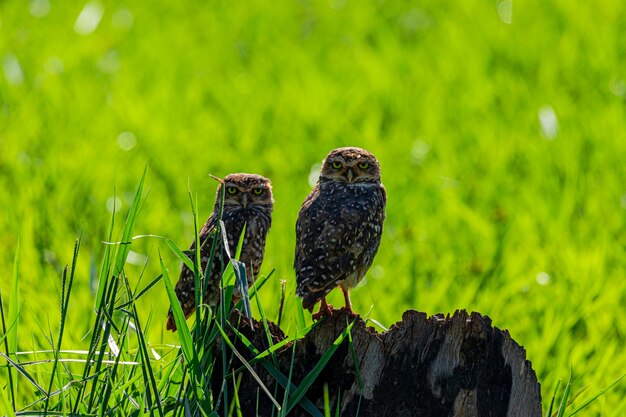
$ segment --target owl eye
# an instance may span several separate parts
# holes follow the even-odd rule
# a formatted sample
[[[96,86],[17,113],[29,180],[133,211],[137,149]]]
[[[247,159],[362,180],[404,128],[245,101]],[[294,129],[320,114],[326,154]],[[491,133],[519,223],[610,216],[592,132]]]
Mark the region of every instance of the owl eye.
[[[365,162],[362,162],[358,164],[358,167],[361,169],[367,169],[369,167],[369,163]]]
[[[334,160],[331,164],[331,166],[335,169],[340,169],[342,166],[341,162],[335,161]]]
[[[229,194],[233,195],[237,193],[237,188],[233,186],[228,186],[226,190],[227,190],[228,194]]]
[[[254,195],[257,195],[258,196],[263,194],[264,190],[263,188],[254,188],[253,191]]]

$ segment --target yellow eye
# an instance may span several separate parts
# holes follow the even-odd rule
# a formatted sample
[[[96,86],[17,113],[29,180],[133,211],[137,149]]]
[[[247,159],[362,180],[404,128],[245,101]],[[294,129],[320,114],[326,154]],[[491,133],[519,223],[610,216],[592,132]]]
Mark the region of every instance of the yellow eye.
[[[335,161],[334,160],[331,164],[331,166],[335,169],[340,169],[342,166],[341,162]]]
[[[358,167],[361,169],[367,169],[369,167],[369,163],[365,162],[362,162],[358,164]]]
[[[254,188],[253,191],[254,195],[260,196],[259,195],[263,194],[263,188]]]
[[[233,186],[228,186],[226,190],[227,190],[228,194],[229,194],[233,195],[237,193],[237,188]]]

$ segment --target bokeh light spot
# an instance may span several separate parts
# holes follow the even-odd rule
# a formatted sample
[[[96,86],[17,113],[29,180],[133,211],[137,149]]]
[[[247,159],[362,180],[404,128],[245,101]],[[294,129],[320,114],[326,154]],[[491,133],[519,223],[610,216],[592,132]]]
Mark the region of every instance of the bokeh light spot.
[[[134,16],[132,12],[126,8],[122,7],[113,14],[112,19],[112,24],[114,28],[127,30],[131,28],[134,22]]]
[[[541,271],[543,272],[538,273],[536,277],[536,281],[541,285],[547,285],[550,283],[551,279],[550,275],[548,273]]]
[[[118,145],[122,150],[127,151],[128,151],[134,148],[136,144],[136,137],[133,133],[129,131],[125,131],[125,132],[120,133],[117,138]]]
[[[612,94],[619,97],[624,98],[626,95],[626,83],[621,79],[617,80],[615,80],[611,82],[609,87]]]
[[[98,1],[91,1],[86,4],[75,21],[74,30],[79,34],[84,35],[88,35],[95,31],[100,23],[104,12],[104,8]]]
[[[513,4],[512,0],[502,0],[497,3],[497,12],[499,17],[501,21],[507,24],[512,24],[512,14]]]
[[[312,164],[311,169],[308,178],[309,186],[313,187],[317,184],[321,170],[322,165],[319,163],[317,163],[313,165]]]
[[[128,254],[127,261],[129,263],[135,265],[141,265],[145,264],[148,258],[143,254],[130,250]]]
[[[44,17],[49,14],[51,7],[49,0],[31,0],[29,5],[29,9],[30,13],[33,17],[40,18]]]
[[[422,164],[423,161],[430,150],[430,146],[425,142],[421,140],[416,140],[413,145],[411,152],[412,159],[414,164],[418,165]]]
[[[558,120],[556,114],[554,110],[551,106],[547,105],[540,108],[538,112],[538,116],[540,125],[541,133],[544,138],[548,140],[552,140],[556,138],[559,129]]]
[[[399,18],[398,23],[401,29],[407,34],[414,34],[420,30],[428,29],[431,25],[431,19],[425,12],[418,8],[414,8],[409,11],[403,15]]]
[[[111,213],[115,212],[119,212],[122,208],[123,204],[123,202],[121,198],[117,196],[111,196],[107,199],[106,203],[106,206],[107,210]]]
[[[24,76],[22,68],[18,59],[13,53],[8,53],[4,56],[3,63],[3,68],[6,79],[8,83],[14,85],[18,85],[22,84],[24,80]]]

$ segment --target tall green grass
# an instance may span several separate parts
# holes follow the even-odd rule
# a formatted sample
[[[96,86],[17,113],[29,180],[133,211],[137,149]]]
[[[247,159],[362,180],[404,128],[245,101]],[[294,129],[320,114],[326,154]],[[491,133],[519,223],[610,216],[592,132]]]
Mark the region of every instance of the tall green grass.
[[[168,269],[159,255],[162,273],[141,289],[131,287],[124,267],[133,241],[133,228],[143,201],[144,172],[124,226],[121,241],[107,243],[99,280],[98,295],[94,307],[95,320],[91,331],[87,350],[61,350],[67,319],[80,244],[80,240],[76,242],[71,267],[63,270],[59,330],[55,344],[48,338],[52,349],[18,353],[14,345],[5,344],[4,369],[9,375],[10,384],[2,390],[2,415],[29,415],[33,414],[86,416],[97,415],[194,415],[217,416],[220,406],[226,417],[239,409],[237,384],[230,390],[229,383],[237,380],[240,372],[251,372],[264,392],[275,404],[277,415],[286,416],[298,403],[313,416],[321,416],[320,412],[304,395],[342,342],[348,338],[352,325],[348,325],[329,350],[297,387],[291,382],[291,374],[286,378],[267,358],[277,349],[305,334],[309,327],[274,346],[265,317],[262,322],[271,348],[260,353],[227,318],[231,311],[231,300],[235,282],[241,287],[246,283],[245,266],[237,260],[241,252],[241,244],[234,255],[230,253],[221,288],[221,305],[214,310],[202,303],[202,293],[196,299],[197,311],[195,323],[189,328],[173,287]],[[136,302],[162,280],[165,286],[177,327],[179,345],[152,347],[143,330],[151,324],[151,315],[146,319],[139,315]],[[250,306],[250,298],[256,300],[262,317],[263,310],[258,299],[258,291],[267,281],[267,277],[261,277],[250,292],[246,288],[241,291],[242,298],[234,307]],[[9,314],[11,328],[6,327],[3,301],[0,296],[0,315],[3,325],[2,339],[16,338],[19,313]],[[259,361],[277,379],[273,394],[257,375],[251,365]],[[221,361],[223,370],[221,396],[211,395],[210,379],[215,378],[214,360]],[[200,270],[200,257],[197,250],[193,266],[198,289],[204,287],[204,276],[211,268],[210,262],[204,270]],[[238,337],[254,357],[247,361],[230,340],[228,332]],[[222,222],[210,250],[214,253],[224,231]],[[190,262],[186,254],[168,242],[182,262]],[[282,386],[284,402],[282,406],[274,397],[276,389]],[[11,301],[17,300],[19,279],[16,273]],[[221,343],[222,358],[213,358],[216,343]],[[238,369],[231,367],[234,356],[245,366]],[[39,357],[49,355],[52,359],[24,360],[29,356]],[[201,245],[196,226],[196,249]],[[108,236],[113,236],[114,216]]]
[[[134,203],[136,184],[148,160],[151,168],[145,186],[151,192],[133,226],[134,236],[159,235],[184,248],[194,239],[194,221],[189,209],[188,181],[197,192],[198,224],[209,214],[214,202],[215,183],[207,174],[222,176],[237,171],[257,172],[272,178],[276,204],[262,273],[276,269],[258,296],[267,319],[278,320],[282,280],[287,281],[281,325],[292,336],[309,324],[294,295],[293,253],[295,218],[310,185],[307,178],[331,148],[347,145],[365,146],[379,157],[389,200],[382,245],[364,285],[353,292],[354,308],[388,327],[409,307],[432,314],[463,308],[480,311],[524,345],[542,384],[543,398],[551,399],[557,381],[574,372],[572,391],[598,392],[625,373],[626,320],[621,312],[626,302],[626,172],[622,158],[626,153],[623,33],[626,5],[617,1],[410,2],[292,1],[277,4],[190,1],[62,3],[6,1],[0,4],[0,280],[8,336],[0,344],[4,352],[39,351],[23,360],[52,360],[59,336],[63,269],[72,263],[72,246],[81,237],[61,349],[72,350],[92,340],[96,320],[92,307],[115,294],[132,301],[121,277],[107,293],[99,283],[107,250],[112,271],[119,247],[101,243],[123,241],[120,221]],[[167,347],[180,344],[176,336],[164,332],[163,325],[169,302],[161,280],[142,293],[162,272],[158,252],[175,280],[181,260],[161,238],[134,239],[123,266],[146,339],[164,361],[173,359]],[[584,410],[592,415],[621,416],[626,410],[626,388],[622,382]],[[86,5],[99,24],[88,35],[73,29]],[[4,368],[0,374],[0,397],[11,403],[11,380]],[[46,391],[52,369],[37,368],[31,375]],[[126,312],[106,306],[95,313],[117,319]],[[120,360],[119,368],[142,378],[140,370]],[[80,349],[100,353],[103,340]],[[142,359],[138,344],[125,361]],[[13,276],[19,276],[19,295],[14,297]],[[329,302],[340,305],[342,296],[332,293]],[[25,377],[12,367],[12,382]],[[121,334],[123,321],[107,333]],[[575,397],[574,408],[583,403],[585,395]],[[123,392],[110,392],[112,397],[125,398]]]
[[[62,341],[68,321],[68,314],[81,240],[76,241],[71,266],[64,268],[61,279],[60,325],[55,343],[51,329],[44,335],[50,345],[50,350],[16,351],[19,314],[14,307],[10,312],[7,328],[4,311],[4,301],[0,294],[0,315],[5,352],[1,353],[9,383],[2,388],[2,415],[72,415],[76,416],[137,415],[183,415],[224,416],[241,415],[238,397],[240,373],[251,372],[263,393],[274,402],[276,415],[286,417],[298,404],[314,417],[323,415],[306,397],[306,393],[341,344],[346,340],[352,352],[350,323],[314,367],[296,386],[292,380],[291,368],[287,377],[270,360],[277,349],[293,341],[293,353],[298,340],[312,327],[304,328],[277,344],[273,343],[258,291],[267,281],[267,277],[261,277],[250,292],[242,288],[242,298],[235,306],[250,308],[250,297],[256,301],[269,345],[267,350],[259,351],[228,319],[234,285],[246,283],[245,266],[237,260],[241,251],[241,244],[232,258],[230,253],[221,288],[221,305],[214,310],[203,303],[201,293],[196,298],[196,320],[190,329],[175,293],[169,272],[160,254],[159,261],[162,273],[140,289],[141,275],[135,288],[131,288],[125,267],[133,240],[133,228],[143,202],[144,172],[118,242],[108,242],[103,259],[94,311],[95,318],[89,340],[71,350],[62,350]],[[163,280],[178,330],[178,345],[153,347],[143,330],[151,325],[152,314],[145,318],[138,313],[137,302]],[[572,410],[571,401],[573,387],[571,377],[561,394],[557,385],[546,416],[572,416],[587,407],[620,381],[622,377]],[[193,265],[197,288],[205,288],[205,273],[211,269],[210,263],[202,270],[200,266],[198,227],[195,227],[197,243]],[[267,387],[257,375],[252,366],[259,363],[276,379],[274,387]],[[19,275],[15,272],[10,306],[19,298]],[[169,240],[168,245],[183,262],[189,263],[189,257]],[[221,221],[210,251],[214,253],[225,227]],[[248,349],[247,360],[231,340],[234,335]],[[223,380],[219,396],[211,388],[211,379]],[[324,415],[330,415],[331,407],[326,386]],[[216,376],[215,361],[221,362],[222,374]],[[113,215],[108,237],[113,237],[114,219]],[[554,413],[553,408],[558,394],[561,399]],[[234,357],[244,366],[233,367]],[[282,404],[276,398],[278,388],[283,399]],[[221,351],[221,359],[212,355],[217,351]],[[15,261],[16,271],[20,258],[16,255]],[[197,219],[195,208],[193,214],[195,224]],[[89,350],[80,350],[85,344]],[[51,359],[38,359],[49,355]],[[358,382],[362,383],[357,369]],[[35,360],[25,360],[32,355]]]

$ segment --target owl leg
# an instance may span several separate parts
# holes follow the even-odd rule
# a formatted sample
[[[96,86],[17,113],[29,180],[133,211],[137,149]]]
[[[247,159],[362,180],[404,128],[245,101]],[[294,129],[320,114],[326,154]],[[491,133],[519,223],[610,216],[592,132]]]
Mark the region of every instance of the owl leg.
[[[343,293],[345,301],[345,307],[347,311],[350,315],[355,315],[354,311],[352,310],[352,306],[350,298],[350,293],[349,288],[345,288],[345,290],[342,285],[340,288]]]
[[[321,300],[320,308],[318,312],[312,315],[312,320],[316,321],[326,316],[332,316],[332,305],[328,304],[325,297],[324,296]]]

